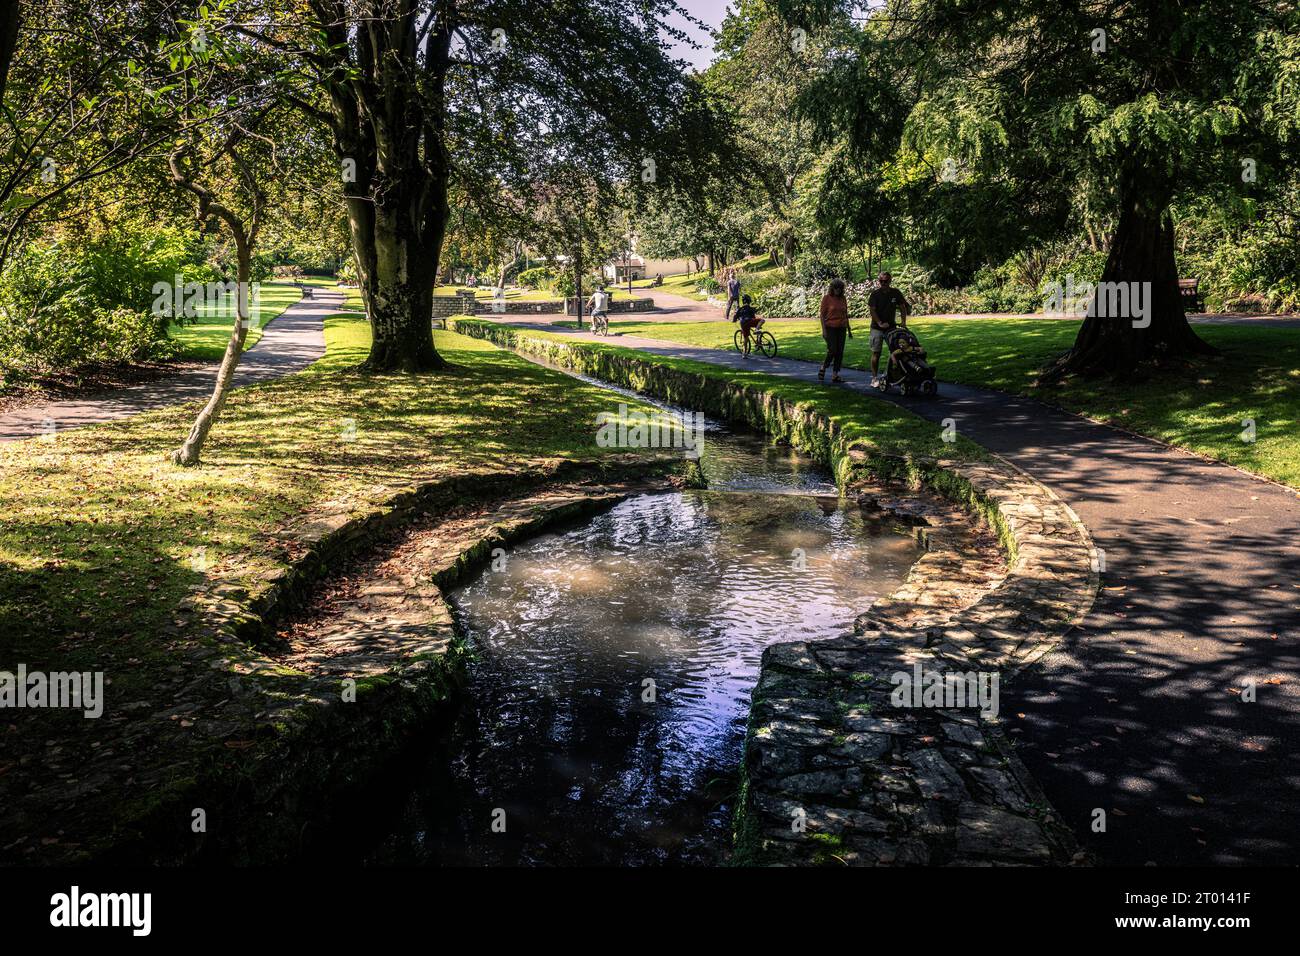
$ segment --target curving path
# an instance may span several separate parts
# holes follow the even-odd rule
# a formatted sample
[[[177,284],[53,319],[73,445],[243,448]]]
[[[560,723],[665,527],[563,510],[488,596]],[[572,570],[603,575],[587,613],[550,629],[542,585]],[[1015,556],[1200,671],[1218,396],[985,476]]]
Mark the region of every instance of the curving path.
[[[1090,617],[1054,652],[1003,690],[1002,715],[1025,761],[1084,844],[1104,862],[1124,864],[1291,864],[1300,841],[1300,498],[1294,491],[1236,470],[1036,403],[991,390],[944,384],[937,400],[889,397],[930,420],[953,419],[959,432],[1014,462],[1057,491],[1078,513],[1105,554],[1103,589]],[[745,359],[736,353],[632,336],[601,337],[554,328],[581,339],[636,348],[652,353],[816,381],[816,365],[791,359]],[[845,370],[846,388],[877,400],[867,373]],[[1256,682],[1256,702],[1245,703],[1239,695],[1248,678]],[[1106,832],[1091,830],[1095,807],[1106,810]],[[512,320],[520,328],[546,325]]]
[[[212,362],[157,381],[115,389],[98,395],[17,408],[0,415],[0,442],[31,438],[45,433],[52,422],[55,429],[61,430],[128,417],[142,412],[188,401],[206,400],[211,394],[218,366]],[[316,289],[312,299],[297,301],[267,325],[258,343],[243,355],[234,375],[233,387],[243,387],[269,381],[300,371],[325,354],[324,318],[341,310],[344,294],[331,290]]]

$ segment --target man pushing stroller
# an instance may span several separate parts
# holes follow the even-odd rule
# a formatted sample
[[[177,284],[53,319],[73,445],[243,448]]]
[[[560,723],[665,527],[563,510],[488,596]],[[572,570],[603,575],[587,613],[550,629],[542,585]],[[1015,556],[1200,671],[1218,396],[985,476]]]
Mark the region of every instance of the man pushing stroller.
[[[882,349],[887,348],[886,336],[898,326],[906,327],[906,321],[912,310],[905,297],[892,284],[892,275],[886,271],[879,274],[879,287],[871,293],[868,303],[871,318],[870,337],[872,387],[879,387],[881,383],[879,364]]]

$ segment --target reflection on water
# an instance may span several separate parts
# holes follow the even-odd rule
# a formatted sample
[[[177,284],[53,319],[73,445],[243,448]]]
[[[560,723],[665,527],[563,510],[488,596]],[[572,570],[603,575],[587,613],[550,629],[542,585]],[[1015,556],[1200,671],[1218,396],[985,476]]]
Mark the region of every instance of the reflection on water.
[[[729,843],[729,820],[751,691],[763,647],[777,641],[825,638],[845,630],[874,597],[895,587],[916,557],[913,542],[826,493],[835,487],[807,459],[760,440],[710,432],[704,464],[712,490],[638,496],[581,525],[536,537],[511,549],[505,570],[484,572],[452,597],[476,658],[470,668],[470,706],[448,753],[431,759],[427,779],[408,800],[400,820],[371,858],[373,862],[451,864],[718,863]],[[493,832],[494,812],[504,810],[505,832]]]

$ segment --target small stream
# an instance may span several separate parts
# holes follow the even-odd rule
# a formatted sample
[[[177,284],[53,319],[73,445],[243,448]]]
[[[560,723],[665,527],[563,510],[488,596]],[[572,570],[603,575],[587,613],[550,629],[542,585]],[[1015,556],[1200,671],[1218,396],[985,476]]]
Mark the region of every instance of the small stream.
[[[763,648],[772,642],[825,638],[849,629],[856,614],[901,582],[918,555],[913,539],[838,497],[829,475],[798,452],[710,423],[701,462],[710,489],[639,495],[574,526],[558,528],[512,547],[504,570],[486,569],[449,597],[472,650],[466,706],[451,739],[430,745],[418,778],[365,857],[373,865],[580,865],[713,864],[725,862],[749,702]]]

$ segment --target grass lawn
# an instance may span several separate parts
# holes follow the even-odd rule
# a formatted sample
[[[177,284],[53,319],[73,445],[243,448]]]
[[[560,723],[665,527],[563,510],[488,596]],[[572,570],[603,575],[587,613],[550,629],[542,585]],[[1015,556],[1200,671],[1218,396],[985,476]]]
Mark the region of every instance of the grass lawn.
[[[113,701],[156,700],[167,669],[177,658],[157,632],[192,586],[207,576],[236,582],[253,580],[283,565],[284,557],[268,540],[267,534],[327,501],[350,496],[362,501],[383,498],[383,488],[451,474],[510,471],[524,458],[561,457],[592,460],[608,453],[595,444],[595,416],[625,400],[475,339],[438,331],[437,346],[454,367],[433,375],[366,376],[350,370],[366,356],[371,333],[362,316],[341,313],[326,320],[327,355],[310,369],[282,380],[234,392],[205,449],[203,468],[183,470],[163,461],[189,429],[196,406],[172,408],[0,448],[0,667],[105,670]]]
[[[191,324],[169,327],[168,336],[182,347],[177,358],[194,361],[220,361],[224,354],[232,329],[234,310],[231,296],[227,294],[220,306],[215,304],[202,307],[195,321]],[[301,298],[301,294],[292,282],[278,280],[260,283],[260,303],[261,315],[258,327],[249,329],[245,343],[245,349],[252,348],[260,339],[265,327]],[[333,286],[332,279],[306,279],[307,284],[322,286]]]
[[[923,343],[942,380],[994,388],[1023,395],[1186,448],[1300,489],[1300,337],[1294,329],[1247,326],[1197,326],[1197,333],[1223,352],[1178,371],[1165,372],[1144,382],[1120,386],[1105,380],[1071,382],[1062,387],[1041,388],[1034,385],[1038,369],[1073,343],[1078,322],[1046,319],[947,319],[919,317],[908,323]],[[657,323],[615,321],[611,330],[713,348],[731,348],[734,325],[725,322]],[[772,324],[782,356],[819,362],[825,352],[815,320]],[[864,326],[846,347],[846,365],[869,369],[869,337]],[[1241,440],[1245,419],[1254,419],[1256,436],[1254,443]]]
[[[653,288],[654,277],[633,281],[634,295],[638,293],[653,293],[659,291],[675,294],[701,301],[707,301],[709,294],[699,291],[701,283],[709,276],[707,270],[702,272],[672,276],[666,276],[661,286]],[[755,280],[766,277],[777,271],[779,267],[772,265],[767,255],[760,255],[732,264],[739,271],[742,282]],[[626,283],[622,283],[619,287],[626,293]],[[724,293],[713,293],[720,296]]]

